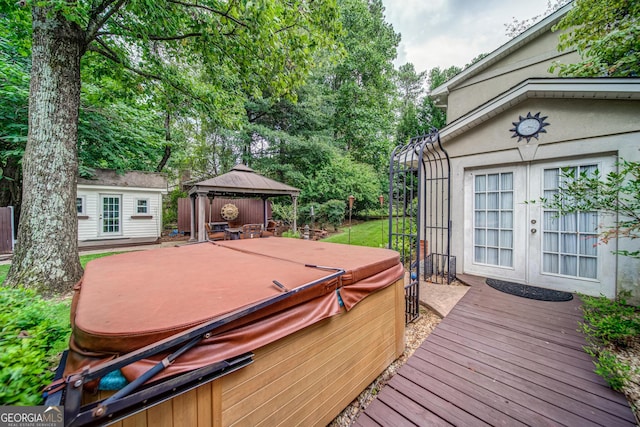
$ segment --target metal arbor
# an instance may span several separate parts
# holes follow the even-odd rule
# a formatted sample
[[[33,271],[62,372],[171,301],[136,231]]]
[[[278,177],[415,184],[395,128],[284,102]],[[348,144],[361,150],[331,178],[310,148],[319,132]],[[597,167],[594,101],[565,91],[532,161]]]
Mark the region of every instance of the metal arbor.
[[[410,139],[408,144],[396,147],[390,157],[389,222],[389,247],[399,252],[403,263],[409,272],[410,282],[405,286],[406,322],[411,322],[419,318],[419,288],[420,278],[426,282],[450,284],[455,277],[455,258],[450,255],[451,246],[450,193],[450,162],[447,152],[442,146],[438,132],[434,130],[431,134]]]

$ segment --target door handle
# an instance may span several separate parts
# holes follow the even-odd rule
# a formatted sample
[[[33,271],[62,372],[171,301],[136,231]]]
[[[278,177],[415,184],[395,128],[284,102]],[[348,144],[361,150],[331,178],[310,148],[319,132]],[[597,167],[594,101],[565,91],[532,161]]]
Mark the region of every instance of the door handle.
[[[531,231],[532,234],[534,234],[538,231],[534,228],[532,228]]]

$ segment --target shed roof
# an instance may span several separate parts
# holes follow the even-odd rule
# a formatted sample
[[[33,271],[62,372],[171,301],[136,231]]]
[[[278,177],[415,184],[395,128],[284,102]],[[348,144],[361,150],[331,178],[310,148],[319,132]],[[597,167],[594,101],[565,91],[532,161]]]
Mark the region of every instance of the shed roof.
[[[81,185],[105,186],[124,187],[132,187],[167,190],[167,178],[165,174],[156,172],[132,171],[119,172],[115,170],[98,168],[94,170],[93,178],[86,178],[78,177],[77,183]]]
[[[261,175],[257,173],[252,169],[247,166],[240,164],[231,169],[228,173],[209,179],[195,183],[188,193],[191,194],[205,192],[209,194],[229,196],[235,196],[251,194],[260,196],[287,195],[296,196],[300,194],[300,189],[287,185]]]

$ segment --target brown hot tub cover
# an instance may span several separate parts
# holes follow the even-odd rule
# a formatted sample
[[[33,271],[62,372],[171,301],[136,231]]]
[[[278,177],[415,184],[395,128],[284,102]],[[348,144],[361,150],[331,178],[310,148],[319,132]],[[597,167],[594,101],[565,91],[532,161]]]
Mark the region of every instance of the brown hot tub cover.
[[[91,261],[76,289],[72,309],[72,333],[65,375],[130,352],[225,315],[238,309],[256,304],[282,294],[282,290],[274,284],[274,280],[291,290],[315,281],[320,283],[276,304],[226,325],[180,358],[155,379],[191,370],[254,350],[341,311],[340,299],[347,311],[368,294],[391,284],[403,276],[403,269],[396,251],[289,239],[271,238],[206,243],[116,255]],[[121,370],[129,382],[163,358],[162,354],[130,364]],[[309,267],[305,264],[345,269],[345,274],[338,278],[322,280],[330,274],[327,270]]]

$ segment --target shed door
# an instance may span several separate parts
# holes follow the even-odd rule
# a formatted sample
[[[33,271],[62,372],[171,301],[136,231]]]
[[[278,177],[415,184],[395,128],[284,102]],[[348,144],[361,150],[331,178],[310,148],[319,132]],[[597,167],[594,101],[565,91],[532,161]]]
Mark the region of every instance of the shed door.
[[[613,167],[603,159],[590,159],[582,161],[569,161],[469,171],[465,175],[465,205],[470,207],[465,213],[465,226],[471,237],[465,241],[465,272],[473,274],[555,289],[596,295],[603,294],[610,296],[615,295],[615,256],[611,253],[616,248],[597,245],[597,227],[604,220],[598,212],[582,212],[559,217],[556,211],[543,208],[539,202],[542,197],[550,199],[558,192],[563,170],[568,168],[578,174],[599,171],[604,175]]]
[[[122,231],[121,227],[122,221],[122,199],[121,195],[102,194],[100,197],[101,202],[100,223],[100,235],[105,236],[117,236],[122,235]]]

